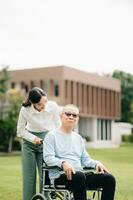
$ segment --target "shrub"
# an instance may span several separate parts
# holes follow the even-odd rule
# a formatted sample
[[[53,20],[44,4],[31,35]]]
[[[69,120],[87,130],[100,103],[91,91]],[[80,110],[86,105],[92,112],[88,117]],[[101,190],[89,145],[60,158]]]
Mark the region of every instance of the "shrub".
[[[133,134],[131,135],[124,134],[120,137],[122,137],[122,142],[133,142]]]
[[[89,142],[90,141],[90,137],[88,136],[81,136],[87,141],[85,142]]]
[[[129,141],[132,142],[133,142],[133,134],[131,135],[129,135]]]
[[[14,141],[16,134],[16,130],[18,114],[20,109],[20,101],[16,102],[18,103],[14,103],[10,104],[9,108],[8,108],[6,113],[4,119],[0,119],[0,142],[1,140],[0,145],[0,151],[11,152],[13,147],[14,144],[15,146],[15,150],[17,146],[19,151],[20,147],[18,143],[17,145]]]

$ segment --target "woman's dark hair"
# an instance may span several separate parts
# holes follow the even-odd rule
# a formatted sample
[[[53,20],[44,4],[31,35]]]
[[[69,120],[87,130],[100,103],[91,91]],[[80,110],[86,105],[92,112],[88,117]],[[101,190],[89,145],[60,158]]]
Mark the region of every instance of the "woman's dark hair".
[[[34,105],[34,103],[38,103],[41,99],[42,96],[47,96],[47,95],[42,89],[38,87],[33,87],[35,88],[32,88],[29,92],[27,99],[23,102],[22,106],[26,107],[31,106],[32,102]]]

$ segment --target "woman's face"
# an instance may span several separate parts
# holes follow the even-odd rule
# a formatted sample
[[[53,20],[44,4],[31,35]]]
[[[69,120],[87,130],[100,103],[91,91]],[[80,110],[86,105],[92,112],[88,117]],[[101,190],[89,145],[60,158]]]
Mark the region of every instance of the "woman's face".
[[[47,97],[46,96],[42,96],[40,101],[37,103],[33,104],[34,108],[40,112],[40,111],[45,110],[45,108],[47,101]]]

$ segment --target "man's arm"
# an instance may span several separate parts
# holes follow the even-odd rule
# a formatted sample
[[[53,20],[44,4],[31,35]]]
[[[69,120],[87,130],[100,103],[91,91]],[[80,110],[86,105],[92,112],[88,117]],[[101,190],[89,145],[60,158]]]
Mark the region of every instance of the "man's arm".
[[[86,167],[94,168],[95,169],[97,164],[100,163],[99,161],[95,160],[92,159],[85,149],[84,149],[82,153],[81,160],[81,164]]]
[[[87,152],[85,148],[85,146],[83,143],[83,151],[81,159],[81,162],[83,166],[90,167],[96,169],[97,172],[100,173],[108,172],[109,173],[108,169],[99,161],[95,160],[93,160]]]
[[[109,173],[108,169],[101,163],[98,163],[96,166],[96,171],[99,173],[105,173],[105,172]]]
[[[74,170],[73,166],[66,161],[63,161],[62,164],[62,168],[66,175],[68,180],[72,180],[72,174],[75,174],[75,170]]]

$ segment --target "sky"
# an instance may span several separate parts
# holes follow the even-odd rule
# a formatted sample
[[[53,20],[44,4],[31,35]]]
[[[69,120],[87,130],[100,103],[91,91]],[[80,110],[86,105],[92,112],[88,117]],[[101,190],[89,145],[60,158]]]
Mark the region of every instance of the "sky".
[[[17,69],[37,67],[42,67],[63,65],[79,69],[85,71],[101,74],[111,73],[116,69],[124,71],[133,74],[133,0],[4,0],[0,0],[0,66],[8,65],[10,69]]]

